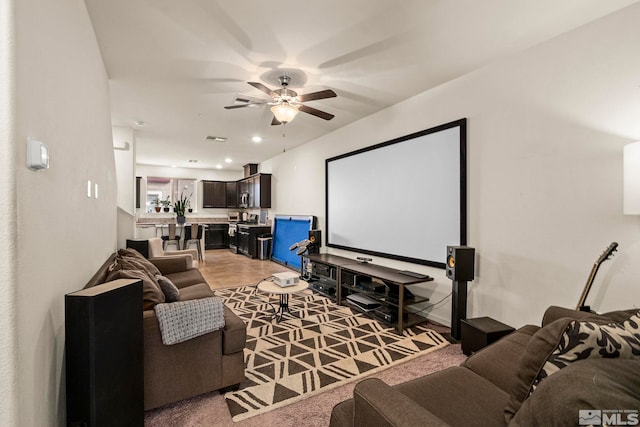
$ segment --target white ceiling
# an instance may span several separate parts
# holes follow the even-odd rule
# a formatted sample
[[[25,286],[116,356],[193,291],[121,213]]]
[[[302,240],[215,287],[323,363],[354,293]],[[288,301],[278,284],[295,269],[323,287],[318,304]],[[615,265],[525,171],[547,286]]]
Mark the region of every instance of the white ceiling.
[[[239,169],[246,163],[257,163],[346,125],[405,99],[468,73],[502,57],[520,51],[636,2],[632,0],[329,0],[321,2],[268,0],[85,0],[110,80],[112,125],[135,128],[138,163],[184,167]],[[292,77],[291,88],[302,94],[333,88],[338,97],[308,102],[309,106],[334,114],[330,122],[301,112],[283,131],[283,126],[271,126],[272,115],[266,106],[226,110],[238,94],[264,99],[266,95],[245,83],[254,80],[275,89],[278,85],[277,77],[285,73]],[[228,137],[225,143],[204,141],[206,135]],[[255,134],[264,140],[257,145],[250,140]]]

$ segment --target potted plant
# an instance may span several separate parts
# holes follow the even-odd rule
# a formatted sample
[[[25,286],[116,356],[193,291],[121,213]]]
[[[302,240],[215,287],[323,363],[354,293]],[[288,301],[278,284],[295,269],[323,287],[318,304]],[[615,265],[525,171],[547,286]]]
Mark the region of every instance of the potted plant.
[[[174,211],[177,216],[177,223],[182,224],[186,222],[185,214],[187,207],[189,204],[189,200],[190,196],[186,198],[182,192],[179,198],[174,204]]]
[[[152,203],[155,207],[156,214],[157,212],[158,214],[161,210],[161,202],[159,198],[157,196],[152,202]]]
[[[171,203],[169,199],[169,196],[167,196],[166,199],[164,199],[160,202],[164,208],[163,209],[164,212],[169,212]]]

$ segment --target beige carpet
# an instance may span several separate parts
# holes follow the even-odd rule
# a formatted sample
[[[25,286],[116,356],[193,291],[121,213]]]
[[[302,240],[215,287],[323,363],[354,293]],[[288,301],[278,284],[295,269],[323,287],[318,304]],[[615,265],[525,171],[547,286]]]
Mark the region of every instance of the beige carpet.
[[[247,323],[248,338],[245,354],[247,380],[241,386],[240,391],[228,393],[225,396],[233,421],[239,421],[274,410],[357,380],[449,345],[448,341],[438,333],[424,326],[415,326],[406,330],[400,336],[390,327],[346,307],[338,306],[326,298],[307,291],[293,296],[290,302],[293,311],[299,311],[301,318],[287,318],[278,324],[272,321],[271,314],[278,301],[275,296],[256,294],[251,286],[231,289],[217,290],[216,293],[226,299],[226,304]]]

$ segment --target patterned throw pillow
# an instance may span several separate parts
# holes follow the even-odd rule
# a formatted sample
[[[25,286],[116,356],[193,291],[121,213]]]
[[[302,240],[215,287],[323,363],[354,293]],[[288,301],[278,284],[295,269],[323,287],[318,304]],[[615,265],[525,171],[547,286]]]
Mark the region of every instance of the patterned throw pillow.
[[[572,363],[578,361],[593,358],[620,358],[627,359],[640,358],[640,312],[638,312],[622,323],[601,324],[585,321],[572,321],[566,328],[557,347],[548,358],[535,380],[530,393],[546,378]]]
[[[522,404],[530,396],[535,384],[539,383],[538,379],[547,360],[566,342],[577,339],[569,337],[568,331],[576,331],[570,326],[580,322],[589,323],[592,327],[604,325],[619,324],[624,324],[638,313],[637,309],[606,313],[601,315],[593,314],[578,320],[574,318],[565,317],[546,324],[531,337],[519,361],[512,390],[511,389],[509,400],[505,408],[505,419],[508,424],[519,410]]]

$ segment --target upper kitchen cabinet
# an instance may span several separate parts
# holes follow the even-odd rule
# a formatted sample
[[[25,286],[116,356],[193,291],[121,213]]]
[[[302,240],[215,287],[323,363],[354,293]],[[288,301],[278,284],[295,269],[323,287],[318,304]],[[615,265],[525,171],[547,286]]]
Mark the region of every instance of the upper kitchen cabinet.
[[[236,181],[202,181],[203,185],[203,208],[271,208],[271,174],[255,174],[253,176]]]
[[[238,208],[238,183],[234,181],[231,182],[225,182],[226,198],[226,208]]]
[[[252,177],[253,183],[253,190],[254,198],[253,200],[255,208],[271,208],[271,174],[259,174]]]
[[[239,206],[247,208],[271,208],[271,174],[257,174],[243,179],[238,182],[239,186]]]
[[[222,181],[203,181],[203,208],[227,208],[227,191],[226,182]]]

